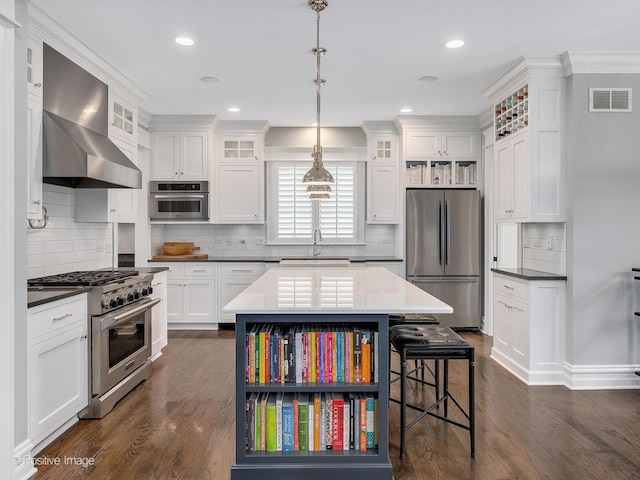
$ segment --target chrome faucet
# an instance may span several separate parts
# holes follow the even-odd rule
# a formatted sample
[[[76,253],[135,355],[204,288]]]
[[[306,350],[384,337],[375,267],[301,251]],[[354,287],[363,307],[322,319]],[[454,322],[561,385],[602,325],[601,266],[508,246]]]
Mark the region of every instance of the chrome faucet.
[[[320,253],[320,248],[317,242],[322,240],[322,234],[319,228],[315,228],[314,230],[313,237],[313,258],[316,259]]]

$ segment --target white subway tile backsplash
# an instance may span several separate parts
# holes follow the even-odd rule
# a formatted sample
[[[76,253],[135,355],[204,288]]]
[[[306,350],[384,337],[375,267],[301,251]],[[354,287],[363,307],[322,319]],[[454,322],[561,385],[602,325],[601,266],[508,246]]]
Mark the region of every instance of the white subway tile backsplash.
[[[69,240],[53,240],[45,243],[45,254],[53,253],[66,252],[73,252],[73,241]]]
[[[522,260],[522,267],[535,270],[565,275],[566,273],[566,228],[565,224],[559,223],[524,223],[522,233],[523,237]],[[552,235],[552,250],[547,249],[548,235]]]

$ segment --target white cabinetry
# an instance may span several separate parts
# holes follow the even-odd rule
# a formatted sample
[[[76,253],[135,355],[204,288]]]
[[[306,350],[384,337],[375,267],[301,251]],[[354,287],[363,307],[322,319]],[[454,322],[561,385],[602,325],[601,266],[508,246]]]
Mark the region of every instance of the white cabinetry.
[[[235,323],[235,314],[226,314],[221,311],[225,305],[239,294],[261,276],[265,272],[264,264],[260,262],[242,263],[228,263],[224,262],[219,264],[219,308],[218,321],[221,323]]]
[[[162,131],[160,132],[152,132],[152,151],[151,174],[151,180],[208,180],[209,174],[209,131]]]
[[[27,168],[27,218],[32,219],[42,218],[43,185],[42,178],[42,117],[43,61],[43,45],[41,40],[27,36],[27,110],[27,157],[28,161]]]
[[[265,220],[265,171],[263,149],[264,135],[268,126],[265,122],[223,122],[220,126],[217,138],[218,152],[215,173],[215,190],[212,194],[215,210],[214,223],[225,224],[263,224]]]
[[[156,304],[152,309],[152,354],[151,359],[154,360],[161,355],[161,349],[167,345],[167,271],[155,273],[152,282],[153,291],[151,295],[151,299],[160,299],[160,303]]]
[[[475,118],[465,117],[453,118],[441,117],[426,117],[422,118],[401,118],[397,120],[402,129],[402,156],[405,167],[405,183],[407,187],[416,188],[425,187],[470,188],[479,184],[480,169],[477,165],[479,158],[480,130]]]
[[[168,329],[215,329],[217,322],[217,313],[216,304],[217,292],[216,288],[217,264],[213,263],[202,262],[200,263],[172,263],[164,265],[169,267],[167,282],[167,315]]]
[[[399,261],[397,262],[372,261],[371,261],[365,262],[365,267],[385,268],[395,274],[399,276],[404,278],[404,270],[403,263]]]
[[[75,189],[75,222],[90,222],[135,223],[137,218],[137,198],[140,190],[127,188],[117,188],[113,189]],[[112,138],[113,143],[137,166],[137,147],[116,138]]]
[[[494,211],[496,220],[531,222],[566,222],[565,192],[566,188],[566,164],[563,133],[565,102],[565,82],[562,64],[558,58],[523,58],[504,75],[485,91],[485,95],[495,103],[494,185]]]
[[[500,274],[494,272],[494,298],[493,302],[494,320],[494,337],[491,357],[527,384],[564,384],[564,326],[565,292],[566,282],[562,280],[526,280]]]
[[[89,385],[88,359],[89,351],[88,340],[87,293],[29,308],[28,313],[28,387],[29,437],[36,446],[63,426],[67,428],[77,420],[77,414],[88,405]]]
[[[133,145],[137,146],[138,141],[137,136],[137,126],[138,122],[137,115],[137,107],[133,104],[128,102],[109,88],[109,138],[117,137]]]
[[[367,166],[367,224],[397,224],[399,220],[399,206],[400,202],[398,198],[399,188],[398,181],[397,148],[397,135],[393,134],[379,134],[375,129],[377,122],[371,122],[365,125],[366,130],[369,134],[368,144],[369,152]]]

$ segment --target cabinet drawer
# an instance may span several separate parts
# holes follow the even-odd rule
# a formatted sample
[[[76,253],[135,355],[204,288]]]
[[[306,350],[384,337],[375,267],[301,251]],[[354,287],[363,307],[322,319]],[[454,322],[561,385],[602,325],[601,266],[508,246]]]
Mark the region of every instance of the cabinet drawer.
[[[43,336],[60,329],[64,329],[74,324],[79,321],[86,321],[88,313],[87,297],[86,293],[72,297],[56,301],[29,309],[28,314],[28,328],[30,341]]]
[[[162,264],[154,263],[153,266],[166,267],[169,269],[166,272],[169,278],[183,277],[183,264],[179,263],[175,263],[168,263]]]
[[[216,275],[217,268],[217,264],[207,264],[199,263],[201,264],[187,265],[183,265],[184,271],[184,277],[199,277],[206,276],[208,277]]]
[[[528,282],[524,282],[500,275],[496,275],[494,278],[494,288],[496,293],[501,293],[506,295],[513,296],[526,300],[528,300],[528,294],[529,288]]]
[[[264,267],[263,263],[257,262],[253,263],[220,263],[220,276],[251,276],[255,277],[260,276],[264,273]]]

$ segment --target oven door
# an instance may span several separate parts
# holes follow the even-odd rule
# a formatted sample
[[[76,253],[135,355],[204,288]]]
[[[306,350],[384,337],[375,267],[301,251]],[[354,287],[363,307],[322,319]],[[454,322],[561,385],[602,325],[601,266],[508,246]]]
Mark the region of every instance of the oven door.
[[[151,356],[151,327],[152,323],[151,314],[152,307],[159,303],[159,299],[152,300],[146,298],[134,304],[100,316],[92,316],[92,351],[91,355],[92,367],[92,396],[99,396],[105,393],[134,371]]]
[[[209,216],[208,211],[208,193],[150,193],[149,214],[151,220],[208,220]]]

